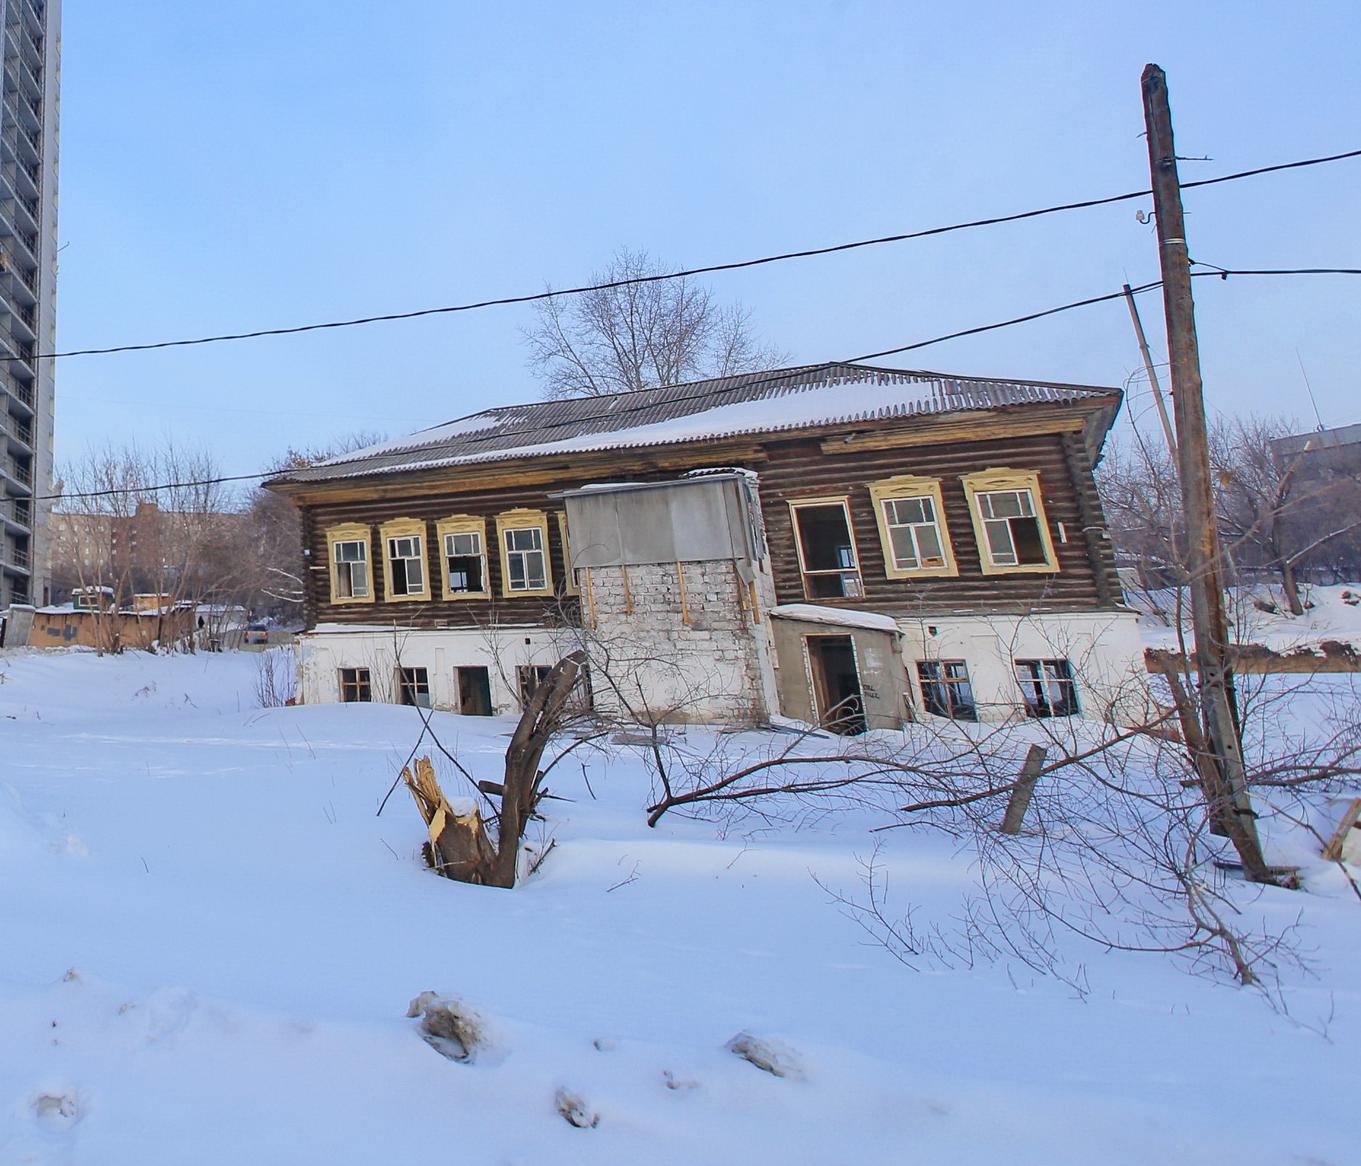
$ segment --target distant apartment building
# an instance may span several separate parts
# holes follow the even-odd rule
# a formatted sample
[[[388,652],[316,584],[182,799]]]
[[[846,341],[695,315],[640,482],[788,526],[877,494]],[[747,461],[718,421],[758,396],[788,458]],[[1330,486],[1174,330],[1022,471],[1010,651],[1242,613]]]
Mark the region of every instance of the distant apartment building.
[[[39,354],[52,352],[55,344],[55,289],[57,234],[58,117],[60,62],[60,0],[0,0],[0,19],[3,29],[3,68],[0,72],[0,611],[14,603],[43,603],[47,598],[47,556],[53,476],[54,361],[36,359]]]

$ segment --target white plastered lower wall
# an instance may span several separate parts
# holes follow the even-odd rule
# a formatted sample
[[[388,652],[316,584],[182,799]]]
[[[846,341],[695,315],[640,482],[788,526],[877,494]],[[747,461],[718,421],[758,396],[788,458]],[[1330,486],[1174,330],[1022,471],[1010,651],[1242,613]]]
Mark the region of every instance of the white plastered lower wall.
[[[436,709],[459,710],[457,667],[484,667],[488,669],[493,710],[497,715],[516,712],[519,708],[516,668],[523,665],[551,665],[580,646],[579,632],[572,628],[548,629],[533,626],[486,629],[455,629],[417,630],[367,626],[322,625],[298,637],[299,692],[306,704],[334,703],[340,701],[339,674],[342,668],[369,668],[374,702],[395,702],[397,698],[396,668],[426,668],[429,680],[431,703]]]
[[[965,660],[981,720],[1004,720],[1024,711],[1013,662],[1018,659],[1068,659],[1076,681],[1079,706],[1084,716],[1130,725],[1144,722],[1152,705],[1136,613],[1105,611],[1018,616],[996,615],[942,616],[898,621],[904,633],[903,654],[918,709],[922,704],[916,664],[923,660]]]

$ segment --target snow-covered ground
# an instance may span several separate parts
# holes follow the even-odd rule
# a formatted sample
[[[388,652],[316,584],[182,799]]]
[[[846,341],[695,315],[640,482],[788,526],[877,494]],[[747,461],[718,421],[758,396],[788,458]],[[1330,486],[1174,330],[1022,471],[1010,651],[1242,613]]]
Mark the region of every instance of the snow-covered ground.
[[[815,882],[855,894],[872,819],[847,813],[793,830],[737,818],[718,825],[670,815],[648,830],[649,779],[639,749],[623,745],[554,770],[550,830],[557,843],[539,874],[512,892],[460,885],[427,873],[416,854],[425,830],[404,790],[374,812],[419,730],[416,710],[383,705],[256,708],[257,655],[0,655],[0,1162],[113,1166],[397,1163],[762,1163],[1253,1164],[1361,1162],[1353,1114],[1361,1078],[1361,908],[1338,872],[1310,871],[1307,892],[1266,891],[1258,908],[1279,922],[1300,916],[1318,978],[1291,981],[1291,1020],[1251,993],[1192,978],[1163,957],[1077,948],[1088,991],[1008,965],[910,971],[867,938]],[[882,835],[891,909],[944,922],[971,881],[969,857],[944,838],[900,831]],[[406,1004],[425,989],[458,996],[483,1016],[492,1044],[472,1065],[446,1061],[419,1038]],[[438,733],[480,777],[497,778],[510,722],[435,714]],[[723,1050],[742,1029],[782,1042],[801,1063],[800,1078],[774,1078]],[[553,1107],[564,1086],[601,1115],[597,1129],[571,1128]]]
[[[1234,640],[1242,645],[1255,644],[1280,652],[1316,649],[1324,641],[1346,642],[1361,652],[1361,583],[1334,586],[1302,585],[1301,592],[1307,608],[1302,616],[1291,616],[1278,587],[1263,586],[1231,590],[1228,611]],[[1127,599],[1141,612],[1141,629],[1148,646],[1172,649],[1178,646],[1177,624],[1179,615],[1188,645],[1193,643],[1189,596],[1182,594],[1180,608],[1175,590],[1128,593]]]

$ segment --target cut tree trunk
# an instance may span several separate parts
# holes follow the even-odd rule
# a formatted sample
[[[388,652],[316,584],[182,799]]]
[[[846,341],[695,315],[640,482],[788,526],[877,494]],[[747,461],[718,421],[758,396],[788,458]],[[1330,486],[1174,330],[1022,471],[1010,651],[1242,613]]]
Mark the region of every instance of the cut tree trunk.
[[[438,783],[429,756],[416,760],[414,776],[409,767],[403,770],[402,776],[427,824],[429,834],[428,857],[433,869],[448,878],[475,884],[486,884],[495,856],[495,851],[488,837],[476,804],[462,811],[456,810],[448,801]]]

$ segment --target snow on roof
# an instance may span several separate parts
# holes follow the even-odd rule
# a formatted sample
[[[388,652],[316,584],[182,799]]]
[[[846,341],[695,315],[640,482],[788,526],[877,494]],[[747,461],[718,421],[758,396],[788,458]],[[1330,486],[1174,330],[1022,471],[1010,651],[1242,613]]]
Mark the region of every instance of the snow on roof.
[[[796,603],[779,605],[770,608],[769,613],[772,617],[789,619],[798,621],[897,633],[901,630],[893,617],[878,613]]]
[[[747,434],[770,433],[952,412],[1041,404],[1097,403],[1119,395],[1118,388],[960,377],[949,374],[836,363],[743,374],[687,384],[603,396],[547,401],[491,409],[396,440],[382,443],[283,474],[273,482],[300,484],[503,460],[653,446]]]

